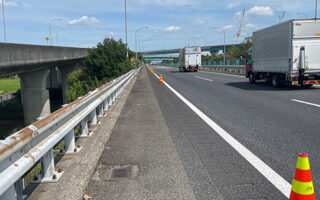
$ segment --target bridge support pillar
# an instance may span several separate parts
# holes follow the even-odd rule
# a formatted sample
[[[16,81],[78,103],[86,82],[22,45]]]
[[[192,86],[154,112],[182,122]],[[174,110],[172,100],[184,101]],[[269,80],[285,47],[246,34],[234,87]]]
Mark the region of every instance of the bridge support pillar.
[[[49,69],[44,69],[37,71],[29,72],[20,74],[21,80],[20,78],[21,86],[21,95],[23,107],[24,115],[24,123],[27,125],[31,124],[36,121],[38,117],[49,115],[51,112],[50,107],[49,92],[46,87],[46,83],[48,75],[50,71]]]
[[[68,86],[68,75],[77,68],[77,64],[72,64],[74,65],[67,66],[63,66],[59,67],[59,70],[61,74],[62,84],[62,92],[63,104],[66,104],[67,102],[66,93],[66,89]]]

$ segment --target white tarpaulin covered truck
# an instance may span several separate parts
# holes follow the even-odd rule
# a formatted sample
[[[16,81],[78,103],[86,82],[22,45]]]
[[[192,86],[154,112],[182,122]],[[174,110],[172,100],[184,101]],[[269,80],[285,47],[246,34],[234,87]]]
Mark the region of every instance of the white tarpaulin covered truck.
[[[180,50],[179,59],[179,68],[180,72],[185,71],[198,71],[198,68],[201,67],[201,47],[186,47]]]
[[[310,86],[316,84],[320,84],[320,20],[310,19],[302,19],[296,20],[294,19],[257,31],[253,33],[252,62],[254,63],[246,65],[246,75],[249,79],[249,83],[253,83],[257,80],[265,79],[266,81],[270,81],[275,88],[285,84],[291,85]]]

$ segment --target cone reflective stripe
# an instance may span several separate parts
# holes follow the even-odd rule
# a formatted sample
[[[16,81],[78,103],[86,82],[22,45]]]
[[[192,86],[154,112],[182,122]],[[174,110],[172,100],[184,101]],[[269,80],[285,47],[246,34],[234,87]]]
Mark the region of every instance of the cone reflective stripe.
[[[308,156],[308,154],[304,153],[300,153],[298,159],[294,179],[292,184],[292,188],[289,200],[313,200],[317,199],[315,197],[313,184],[311,174]]]
[[[160,76],[159,82],[162,83],[163,83],[163,79],[161,73]]]

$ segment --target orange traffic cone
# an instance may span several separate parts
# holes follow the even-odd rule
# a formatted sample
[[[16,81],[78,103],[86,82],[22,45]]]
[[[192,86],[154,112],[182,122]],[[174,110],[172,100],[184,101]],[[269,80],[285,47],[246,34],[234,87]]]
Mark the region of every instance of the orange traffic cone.
[[[292,185],[292,188],[289,200],[313,200],[317,199],[315,197],[313,184],[311,174],[308,156],[308,154],[304,153],[300,153],[298,159],[296,167],[296,170],[294,178]]]
[[[154,71],[152,69],[152,74],[154,74]]]
[[[163,83],[163,79],[161,73],[160,76],[159,82],[162,83]]]

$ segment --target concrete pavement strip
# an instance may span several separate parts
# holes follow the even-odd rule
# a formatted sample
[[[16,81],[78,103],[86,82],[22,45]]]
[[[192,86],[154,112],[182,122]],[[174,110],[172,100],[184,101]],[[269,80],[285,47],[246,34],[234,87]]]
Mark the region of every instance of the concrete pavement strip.
[[[157,99],[154,94],[146,69],[142,69],[141,76],[137,80],[128,99],[114,130],[110,140],[101,157],[96,171],[88,186],[86,193],[94,199],[115,199],[119,200],[136,199],[196,199],[194,193],[179,157],[176,148],[161,111]],[[121,171],[114,172],[115,169]]]

